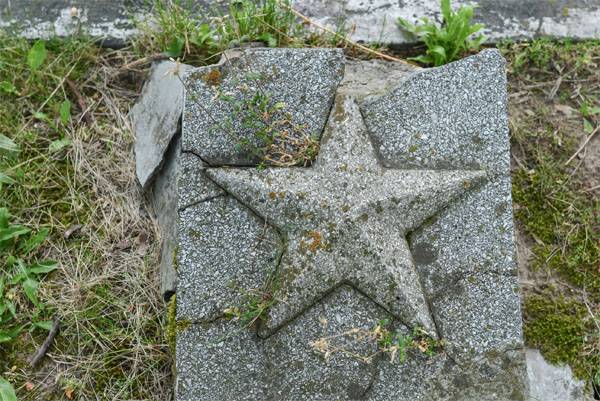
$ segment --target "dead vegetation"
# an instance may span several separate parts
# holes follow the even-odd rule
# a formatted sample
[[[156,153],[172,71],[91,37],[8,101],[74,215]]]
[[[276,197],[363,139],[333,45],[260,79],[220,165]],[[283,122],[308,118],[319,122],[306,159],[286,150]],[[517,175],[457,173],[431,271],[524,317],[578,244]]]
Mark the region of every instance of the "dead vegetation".
[[[48,334],[40,329],[26,331],[13,342],[3,343],[0,352],[0,370],[3,377],[13,383],[20,400],[169,400],[171,396],[171,359],[164,335],[164,308],[157,281],[158,234],[136,183],[132,145],[134,140],[126,114],[139,92],[144,71],[122,70],[118,68],[134,60],[135,56],[128,50],[103,50],[86,41],[70,40],[48,43],[46,59],[37,71],[30,71],[27,61],[30,44],[24,40],[1,36],[2,62],[13,67],[0,74],[0,81],[9,82],[15,89],[14,93],[4,94],[0,114],[0,126],[21,149],[17,154],[1,156],[2,171],[14,181],[3,188],[0,205],[9,209],[19,223],[49,230],[50,236],[42,250],[31,258],[41,257],[58,261],[59,269],[51,273],[40,288],[41,309],[29,304],[20,293],[13,293],[19,307],[15,324],[25,324],[36,315],[43,319],[60,321],[60,330],[37,369],[33,369],[25,362],[42,344]],[[57,106],[67,101],[72,105],[68,121],[58,122]],[[51,144],[59,139],[63,148],[53,152]]]

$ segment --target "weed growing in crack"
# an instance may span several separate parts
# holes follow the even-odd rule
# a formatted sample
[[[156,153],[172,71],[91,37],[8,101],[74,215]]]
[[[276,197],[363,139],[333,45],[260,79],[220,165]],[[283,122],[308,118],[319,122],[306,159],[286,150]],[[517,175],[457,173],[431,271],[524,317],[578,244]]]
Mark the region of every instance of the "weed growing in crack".
[[[220,89],[223,77],[221,70],[215,69],[203,75],[201,79],[209,86],[215,88],[216,92],[214,98],[227,106],[232,115],[220,121],[207,109],[188,84],[181,76],[179,61],[170,73],[178,78],[186,90],[187,100],[194,103],[212,122],[211,130],[216,135],[227,135],[236,142],[236,150],[247,155],[249,160],[257,161],[258,168],[264,168],[268,165],[281,167],[300,166],[309,167],[317,156],[319,149],[319,139],[309,134],[307,124],[294,123],[292,114],[286,110],[287,106],[284,102],[276,101],[264,87],[270,77],[255,71],[247,57],[244,49],[240,49],[246,70],[243,75],[238,73],[240,68],[234,65],[224,52],[224,56],[231,72],[238,76],[233,80],[236,84],[235,93]]]
[[[381,319],[373,329],[369,330],[354,328],[338,334],[319,338],[310,344],[312,348],[327,360],[337,353],[368,364],[381,354],[389,357],[391,363],[397,362],[401,364],[405,362],[409,352],[416,351],[431,357],[437,354],[443,345],[443,341],[435,339],[420,327],[415,327],[411,334],[391,330],[391,322],[387,319]],[[376,343],[376,352],[365,354],[351,350],[358,344]],[[322,321],[323,326],[327,325],[327,321]]]
[[[258,89],[252,89],[246,84],[239,86],[241,97],[236,97],[225,94],[219,94],[219,100],[228,103],[232,110],[232,117],[223,123],[229,132],[235,132],[234,121],[239,121],[239,126],[252,134],[237,138],[237,150],[246,153],[252,158],[260,160],[259,166],[271,165],[278,166],[306,166],[310,165],[318,153],[319,143],[317,139],[307,134],[307,124],[297,124],[293,122],[291,113],[286,111],[286,104],[282,102],[275,102],[268,93]]]
[[[250,328],[254,326],[258,323],[266,319],[268,311],[276,302],[275,298],[270,291],[251,290],[243,297],[245,298],[242,304],[238,307],[232,307],[225,310],[224,314],[227,318],[239,321],[240,325],[245,328]]]

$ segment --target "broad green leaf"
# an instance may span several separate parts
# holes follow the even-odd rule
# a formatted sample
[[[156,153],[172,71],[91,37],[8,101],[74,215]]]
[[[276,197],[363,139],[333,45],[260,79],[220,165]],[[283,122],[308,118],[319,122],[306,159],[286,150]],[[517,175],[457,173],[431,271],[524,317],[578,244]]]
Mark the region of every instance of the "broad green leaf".
[[[600,107],[592,107],[590,108],[589,109],[589,113],[590,115],[594,115],[600,113]]]
[[[0,377],[0,401],[17,401],[17,399],[15,391],[12,385],[7,381],[4,378]]]
[[[56,152],[70,145],[73,142],[68,138],[64,138],[62,139],[53,141],[49,146],[49,151],[52,153]]]
[[[8,301],[6,304],[8,311],[11,313],[12,317],[16,317],[16,308],[15,304],[11,301]]]
[[[452,11],[450,5],[450,0],[441,0],[441,9],[444,20],[450,20],[452,17]]]
[[[36,274],[34,275],[45,274],[51,272],[57,269],[58,267],[58,263],[54,261],[42,261],[44,262],[39,262],[34,264],[30,267],[26,269],[28,274]]]
[[[2,188],[3,184],[14,184],[15,182],[11,177],[1,172],[0,173],[0,191]]]
[[[430,48],[431,53],[436,54],[443,58],[447,57],[446,56],[446,50],[441,46],[436,46],[431,49]]]
[[[38,40],[31,48],[28,54],[27,60],[29,66],[33,71],[37,70],[41,67],[45,60],[47,56],[47,51],[45,45],[43,41]]]
[[[0,84],[0,91],[6,93],[6,94],[10,94],[17,93],[16,90],[15,86],[11,83],[7,81],[1,81]]]
[[[264,32],[257,38],[261,41],[267,43],[268,47],[276,47],[277,45],[277,40],[272,34],[265,32]]]
[[[584,131],[586,134],[590,134],[592,133],[594,129],[592,125],[587,119],[583,119],[584,127]]]
[[[586,102],[581,106],[580,110],[582,114],[586,118],[596,114],[600,113],[600,107],[593,107],[589,106]]]
[[[6,241],[28,233],[32,230],[23,226],[15,225],[5,228],[0,229],[0,242]]]
[[[1,208],[0,209],[0,229],[9,227],[8,226],[8,223],[11,216],[7,208],[3,207]]]
[[[179,37],[175,36],[176,37],[173,37],[168,46],[165,52],[167,56],[174,58],[180,57],[182,55],[183,49],[185,43],[183,39]]]
[[[11,330],[0,330],[0,343],[8,342],[14,340],[21,332],[23,328],[23,326],[19,327],[17,327]]]
[[[22,283],[23,289],[25,293],[28,298],[35,306],[39,306],[39,302],[37,298],[37,293],[39,285],[39,282],[35,280],[28,278]]]
[[[69,100],[64,100],[61,104],[59,112],[60,114],[60,118],[63,125],[65,125],[70,121],[71,115],[71,104]]]
[[[46,113],[40,112],[35,112],[33,115],[33,117],[39,120],[43,121],[50,122],[50,120]]]
[[[0,149],[6,150],[7,151],[16,152],[20,151],[18,145],[9,138],[2,134],[0,134]]]

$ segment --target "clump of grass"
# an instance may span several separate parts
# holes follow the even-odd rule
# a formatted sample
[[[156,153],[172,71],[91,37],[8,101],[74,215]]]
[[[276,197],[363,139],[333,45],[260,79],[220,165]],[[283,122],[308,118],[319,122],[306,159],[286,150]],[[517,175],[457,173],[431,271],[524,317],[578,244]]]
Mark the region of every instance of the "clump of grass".
[[[286,104],[282,102],[274,102],[270,94],[260,88],[260,78],[251,78],[257,86],[254,90],[250,90],[248,86],[244,86],[240,89],[241,93],[239,97],[219,93],[219,100],[229,103],[233,112],[231,118],[219,124],[233,135],[237,137],[234,121],[239,121],[239,125],[251,134],[237,139],[237,147],[251,157],[258,159],[260,165],[271,165],[285,167],[300,165],[309,166],[317,156],[319,147],[319,139],[308,134],[306,124],[297,124],[293,122],[291,114],[286,111]]]
[[[426,17],[421,18],[421,24],[414,24],[402,18],[398,18],[398,24],[401,29],[418,39],[424,42],[427,49],[425,54],[411,59],[428,65],[439,66],[461,58],[467,53],[477,50],[486,39],[485,35],[473,36],[485,27],[481,24],[471,24],[474,13],[474,6],[462,6],[455,11],[451,9],[450,0],[441,0],[442,22],[440,26]]]
[[[594,110],[599,105],[600,91],[596,86],[584,84],[599,79],[596,59],[600,56],[600,43],[596,41],[573,43],[569,41],[554,41],[543,39],[531,43],[507,44],[502,48],[509,61],[509,78],[511,93],[511,136],[514,165],[513,180],[513,196],[515,203],[515,214],[526,236],[531,239],[533,256],[527,273],[533,277],[524,292],[525,340],[532,346],[539,347],[549,361],[569,363],[580,378],[590,379],[597,377],[600,370],[600,270],[600,198],[590,182],[594,174],[579,157],[567,162],[589,134],[589,126],[599,126],[600,120]],[[579,156],[594,157],[584,151]]]
[[[152,19],[138,23],[143,33],[134,43],[139,53],[163,53],[168,56],[197,64],[208,64],[215,62],[214,57],[227,48],[247,42],[262,42],[271,47],[280,47],[289,46],[302,42],[302,37],[306,34],[303,26],[299,24],[291,10],[289,0],[230,1],[227,15],[215,9],[207,19],[206,13],[195,13],[178,1],[155,0]]]
[[[136,188],[132,148],[133,137],[124,114],[139,90],[139,77],[130,72],[117,72],[117,67],[135,57],[131,52],[103,50],[85,39],[54,40],[32,44],[25,40],[0,34],[0,130],[20,151],[1,155],[2,190],[0,194],[0,208],[6,208],[13,216],[10,220],[32,229],[32,233],[47,232],[47,240],[41,243],[30,259],[21,256],[26,266],[49,259],[57,261],[56,270],[38,285],[37,302],[45,307],[41,311],[27,294],[18,297],[18,319],[44,322],[56,316],[60,322],[60,330],[39,371],[29,367],[26,360],[41,344],[46,335],[44,330],[24,331],[0,348],[0,375],[13,384],[20,401],[72,397],[80,399],[170,399],[170,356],[164,338],[163,303],[157,288],[158,250],[153,241],[155,234],[141,195]],[[81,108],[75,90],[87,101],[86,111]],[[28,241],[25,234],[18,240]]]

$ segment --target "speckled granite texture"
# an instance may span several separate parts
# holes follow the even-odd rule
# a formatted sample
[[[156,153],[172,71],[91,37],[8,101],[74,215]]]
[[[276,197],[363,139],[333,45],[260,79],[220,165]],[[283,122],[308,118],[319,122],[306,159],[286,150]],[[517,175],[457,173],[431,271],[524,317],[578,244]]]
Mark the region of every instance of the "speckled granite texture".
[[[291,68],[290,60],[312,60],[310,65],[276,79],[273,87],[280,99],[291,99],[286,91],[305,87],[311,95],[293,104],[292,113],[299,123],[306,119],[321,140],[319,156],[311,167],[257,169],[254,161],[223,136],[206,133],[207,119],[200,110],[220,116],[227,111],[214,103],[202,77],[210,68],[186,76],[194,96],[186,103],[182,136],[183,150],[179,180],[178,317],[181,328],[177,343],[177,401],[236,401],[240,400],[297,401],[368,400],[372,401],[529,400],[523,344],[511,206],[504,59],[493,49],[443,67],[423,71],[377,61],[346,61],[334,50],[320,53],[299,49],[259,50],[240,56],[259,59],[260,68],[273,72]],[[384,320],[392,331],[406,335],[419,328],[443,343],[432,356],[411,348],[405,361],[391,360],[371,333]],[[246,328],[230,316],[247,305],[249,294],[259,294],[273,303],[260,324]]]

